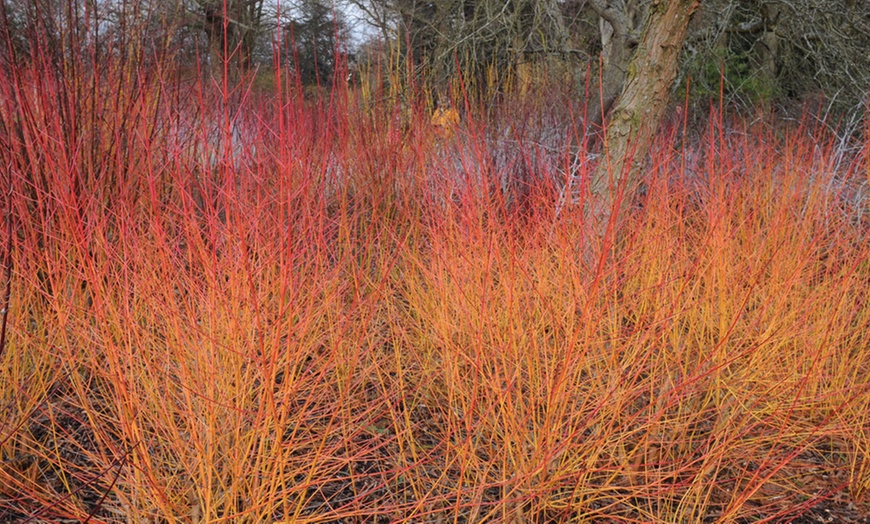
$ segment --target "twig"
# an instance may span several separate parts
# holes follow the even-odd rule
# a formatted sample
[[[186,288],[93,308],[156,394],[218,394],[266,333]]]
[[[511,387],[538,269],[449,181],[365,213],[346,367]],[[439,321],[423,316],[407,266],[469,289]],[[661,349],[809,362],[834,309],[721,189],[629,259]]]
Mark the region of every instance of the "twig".
[[[2,303],[2,320],[0,320],[0,358],[2,358],[4,352],[11,295],[11,283],[13,263],[12,258],[12,193],[11,183],[7,198],[7,243],[4,258],[6,285]]]
[[[88,515],[82,524],[86,524],[101,508],[109,494],[114,487],[123,469],[127,464],[129,454],[138,443],[129,447],[127,452],[120,457],[115,458],[109,466],[104,470],[100,472],[90,481],[86,482],[72,490],[53,503],[44,507],[24,520],[21,524],[27,524],[34,521],[62,503],[70,499],[80,491],[88,487],[93,487],[97,481],[107,474],[118,465],[118,470],[107,491],[99,499],[96,506]]]

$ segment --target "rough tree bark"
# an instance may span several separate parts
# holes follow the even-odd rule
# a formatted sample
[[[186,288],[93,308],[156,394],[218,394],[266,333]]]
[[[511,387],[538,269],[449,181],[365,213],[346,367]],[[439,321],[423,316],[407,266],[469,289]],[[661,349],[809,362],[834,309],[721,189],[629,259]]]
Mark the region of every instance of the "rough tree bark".
[[[763,25],[763,31],[761,37],[761,45],[758,52],[759,55],[760,75],[766,89],[771,89],[776,83],[776,67],[779,49],[779,37],[777,34],[777,26],[781,11],[779,6],[774,3],[762,5],[761,10]]]
[[[654,0],[650,5],[648,18],[637,49],[628,67],[625,88],[615,103],[606,132],[605,141],[605,153],[591,180],[592,202],[589,209],[592,226],[600,239],[604,237],[610,223],[618,225],[640,185],[640,168],[649,150],[668,103],[670,91],[677,72],[679,55],[683,45],[690,16],[698,5],[698,0]]]
[[[634,31],[632,16],[632,6],[626,4],[624,0],[590,0],[590,5],[600,18],[600,25],[602,37],[602,67],[599,90],[593,94],[586,122],[586,133],[598,133],[602,130],[604,119],[619,96],[623,91],[633,48],[637,45],[637,36]]]
[[[603,133],[604,119],[625,87],[625,80],[634,50],[639,40],[635,18],[637,7],[637,0],[590,0],[589,5],[600,18],[599,25],[601,32],[601,74],[600,83],[588,108],[586,119],[586,133],[597,139]]]

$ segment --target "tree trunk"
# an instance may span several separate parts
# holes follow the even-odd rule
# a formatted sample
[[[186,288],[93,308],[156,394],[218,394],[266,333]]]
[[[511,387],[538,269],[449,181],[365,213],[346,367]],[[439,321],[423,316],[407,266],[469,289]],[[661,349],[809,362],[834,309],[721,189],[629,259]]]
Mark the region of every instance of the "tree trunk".
[[[209,68],[212,75],[219,85],[222,83],[226,60],[231,79],[235,80],[251,66],[256,39],[262,28],[263,14],[263,0],[220,0],[200,0],[203,22],[202,28],[206,34],[209,50]]]
[[[625,89],[616,102],[606,131],[605,153],[591,180],[590,188],[592,195],[589,216],[593,230],[602,239],[611,220],[618,226],[640,185],[640,169],[653,140],[668,103],[670,91],[677,72],[679,56],[683,45],[690,16],[698,4],[698,0],[654,0],[649,9],[649,16],[638,47],[628,67]]]
[[[766,109],[770,102],[769,98],[777,83],[777,64],[779,49],[779,37],[777,33],[777,26],[780,15],[780,7],[775,4],[764,4],[761,10],[763,21],[763,29],[758,50],[759,70],[759,76],[762,83],[761,87],[763,91],[764,98],[761,102]]]
[[[607,2],[603,0],[591,0],[590,5],[600,17],[600,26],[602,42],[601,78],[598,88],[592,95],[585,125],[586,132],[597,135],[603,131],[604,120],[613,104],[623,91],[629,64],[632,54],[634,28],[631,13],[631,7],[622,0]]]

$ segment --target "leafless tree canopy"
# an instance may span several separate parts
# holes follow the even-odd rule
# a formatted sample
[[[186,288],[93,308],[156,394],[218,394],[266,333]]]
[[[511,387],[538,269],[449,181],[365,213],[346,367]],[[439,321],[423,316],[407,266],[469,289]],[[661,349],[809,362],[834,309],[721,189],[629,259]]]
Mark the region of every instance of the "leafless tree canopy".
[[[599,126],[623,88],[627,66],[636,46],[652,0],[335,0],[292,0],[281,3],[280,21],[276,4],[262,0],[226,0],[192,0],[144,0],[136,2],[70,0],[2,0],[5,44],[0,52],[9,61],[11,48],[21,57],[32,52],[33,33],[41,32],[44,50],[60,56],[86,47],[116,50],[135,47],[137,60],[147,60],[161,53],[171,53],[189,64],[198,55],[213,67],[227,54],[232,68],[245,69],[258,62],[269,63],[275,31],[285,27],[293,15],[320,5],[339,14],[351,5],[386,49],[392,46],[414,66],[410,70],[430,83],[444,85],[461,72],[469,84],[496,75],[499,89],[506,88],[505,79],[525,65],[558,63],[573,74],[566,85],[580,92],[584,86],[586,66],[591,63],[597,99],[592,103],[590,120]],[[704,0],[690,23],[678,81],[691,76],[694,97],[719,97],[720,81],[724,81],[725,102],[747,105],[760,101],[795,100],[823,95],[842,108],[854,108],[865,101],[870,80],[870,4],[867,0]],[[127,46],[131,34],[144,37],[136,46]]]
[[[575,44],[565,17],[566,5],[556,0],[437,0],[433,1],[413,0],[350,0],[358,9],[367,14],[369,21],[385,39],[395,44],[396,48],[413,64],[415,73],[437,84],[444,84],[461,73],[468,82],[482,81],[488,70],[502,74],[522,63],[544,61],[554,58],[581,63],[576,58],[581,56],[585,68],[586,51]]]
[[[776,100],[800,100],[805,97],[823,95],[841,109],[854,109],[865,101],[870,79],[870,6],[866,0],[713,0],[703,3],[690,32],[683,62],[684,74],[691,75],[697,90],[703,93],[718,93],[723,79],[726,102],[751,103],[761,98]]]

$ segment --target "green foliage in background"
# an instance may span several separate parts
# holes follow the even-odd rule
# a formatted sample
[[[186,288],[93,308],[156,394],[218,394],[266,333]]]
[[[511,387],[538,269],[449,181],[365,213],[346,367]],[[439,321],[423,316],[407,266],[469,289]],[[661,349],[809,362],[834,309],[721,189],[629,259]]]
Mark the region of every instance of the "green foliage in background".
[[[783,93],[779,86],[759,73],[751,52],[747,50],[733,50],[726,48],[720,48],[709,54],[689,54],[684,58],[683,75],[677,87],[677,99],[685,100],[687,86],[690,90],[689,95],[690,103],[696,104],[711,101],[732,106],[749,107],[776,99]]]

